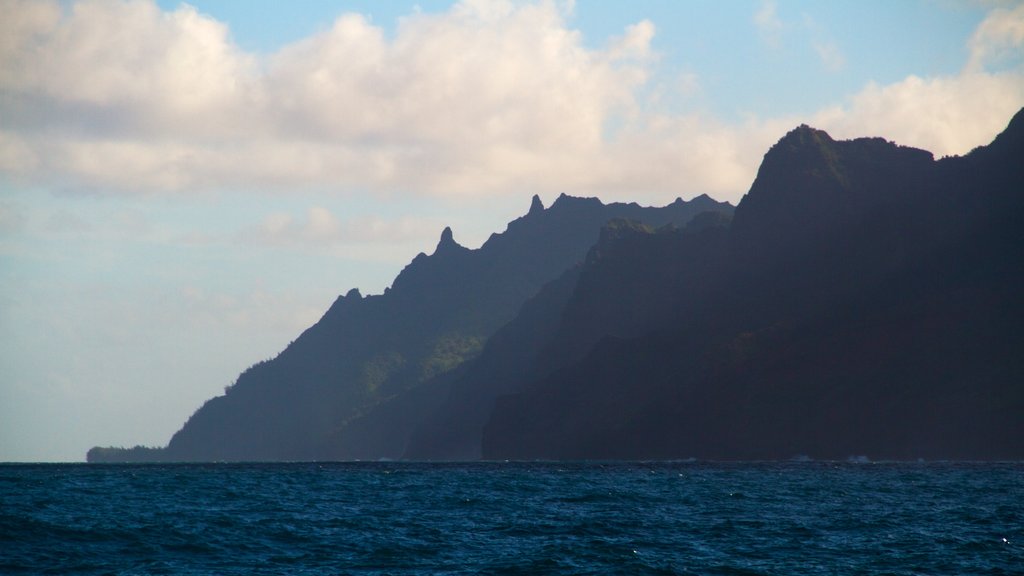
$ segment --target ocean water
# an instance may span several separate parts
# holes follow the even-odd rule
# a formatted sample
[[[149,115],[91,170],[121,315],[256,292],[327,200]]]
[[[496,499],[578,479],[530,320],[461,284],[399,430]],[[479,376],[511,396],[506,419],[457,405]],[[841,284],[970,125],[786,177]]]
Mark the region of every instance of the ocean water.
[[[637,463],[475,463],[471,464],[335,463],[168,465],[0,465],[0,574],[752,574],[1024,574],[1024,464],[895,464],[802,462],[781,464]]]

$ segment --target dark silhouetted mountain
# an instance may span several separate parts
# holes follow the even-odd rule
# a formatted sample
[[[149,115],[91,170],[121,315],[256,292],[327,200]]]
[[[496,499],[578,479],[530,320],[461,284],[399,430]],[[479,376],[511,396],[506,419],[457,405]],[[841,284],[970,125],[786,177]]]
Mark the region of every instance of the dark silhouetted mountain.
[[[660,209],[628,204],[603,204],[598,200],[561,196],[547,210],[535,196],[528,214],[510,223],[504,233],[492,235],[482,247],[473,251],[457,244],[450,229],[445,229],[432,255],[420,254],[399,274],[385,294],[364,297],[355,289],[338,298],[320,320],[273,359],[245,370],[223,396],[212,398],[196,411],[163,449],[129,450],[102,448],[90,451],[89,459],[199,461],[351,459],[401,457],[412,430],[447,398],[451,384],[461,376],[466,361],[476,357],[492,334],[515,317],[523,303],[548,283],[583,259],[605,222],[617,218],[639,219],[657,226],[684,223],[708,209],[731,214],[732,206],[701,196],[689,202],[679,200]]]
[[[517,316],[493,335],[476,361],[467,364],[465,370],[452,382],[449,393],[436,398],[437,402],[411,433],[404,458],[418,460],[472,460],[480,458],[482,429],[490,415],[495,399],[502,395],[517,391],[520,382],[531,381],[538,377],[537,356],[552,337],[559,324],[561,313],[577,283],[580,267],[575,266],[547,285],[534,297],[525,303]],[[399,419],[375,415],[374,421],[395,421]]]
[[[421,460],[464,460],[480,458],[481,433],[498,396],[518,391],[522,383],[534,381],[579,358],[603,337],[635,336],[682,312],[675,309],[697,299],[708,286],[702,280],[712,276],[706,272],[720,263],[715,260],[724,253],[728,213],[710,211],[696,216],[683,230],[670,225],[655,230],[637,221],[616,219],[602,229],[598,243],[590,251],[584,264],[544,287],[538,295],[526,303],[518,316],[490,339],[483,352],[454,383],[450,397],[413,436],[406,458]]]
[[[545,352],[564,361],[545,375],[506,387],[516,392],[500,396],[484,429],[482,452],[485,458],[537,459],[620,458],[788,459],[799,455],[829,459],[863,455],[873,459],[1024,459],[1024,452],[1024,226],[1024,111],[989,145],[962,156],[933,160],[931,154],[876,139],[834,141],[826,133],[803,126],[789,133],[767,153],[753,185],[736,210],[731,227],[723,236],[668,243],[658,258],[642,234],[626,234],[603,247],[605,269],[588,260]],[[633,325],[624,310],[606,311],[617,298],[633,303],[647,289],[664,317],[640,307]],[[676,283],[675,298],[653,286],[644,289],[644,277],[653,284]],[[593,328],[598,310],[616,330]],[[674,258],[680,272],[663,276]]]

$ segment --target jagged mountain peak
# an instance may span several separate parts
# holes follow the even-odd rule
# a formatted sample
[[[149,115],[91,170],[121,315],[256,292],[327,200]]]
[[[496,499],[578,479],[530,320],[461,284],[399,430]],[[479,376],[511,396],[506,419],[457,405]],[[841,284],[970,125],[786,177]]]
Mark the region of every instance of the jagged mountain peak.
[[[454,241],[452,229],[449,227],[445,227],[441,235],[438,243],[433,254],[440,254],[456,249],[466,249]]]
[[[527,214],[527,216],[532,216],[537,214],[543,212],[545,208],[539,196],[535,194],[532,198],[531,205]]]
[[[835,145],[836,141],[824,131],[812,128],[803,124],[789,132],[767,151],[758,173],[758,179],[782,173],[792,177],[798,177],[810,174],[818,176],[839,176]]]
[[[338,295],[337,297],[322,317],[321,321],[326,318],[336,318],[342,316],[357,307],[358,303],[363,300],[363,296],[358,288],[352,288],[347,293]]]
[[[168,460],[255,460],[338,459],[399,457],[413,428],[445,398],[443,391],[462,364],[475,357],[492,334],[515,317],[522,304],[545,285],[582,261],[598,236],[601,226],[616,217],[631,218],[656,226],[687,223],[697,212],[689,203],[661,208],[563,196],[546,209],[538,196],[532,197],[529,213],[510,222],[505,232],[494,235],[478,249],[459,246],[450,227],[443,228],[433,253],[420,253],[403,268],[383,295],[362,296],[357,290],[341,294],[319,321],[305,331],[276,357],[242,374],[229,393],[205,403],[174,436],[159,457]],[[730,212],[732,207],[724,203],[716,208]]]
[[[732,230],[628,236],[585,266],[550,343],[520,386],[498,399],[483,429],[481,455],[489,459],[786,459],[798,454],[831,459],[862,453],[873,459],[1013,459],[1024,452],[1019,430],[1024,404],[1019,318],[1024,273],[1018,260],[1024,240],[1019,223],[1024,221],[1024,112],[1020,112],[996,140],[964,157],[935,162],[930,153],[876,138],[834,140],[825,132],[801,125],[781,139],[766,156],[756,182],[736,210]],[[677,320],[660,327],[669,309]],[[681,262],[677,277],[664,273]],[[650,309],[646,324],[633,323]]]
[[[815,246],[868,211],[902,202],[922,186],[935,162],[930,152],[900,145],[878,137],[836,141],[824,131],[801,125],[784,136],[767,152],[748,193],[737,207],[733,227],[735,241],[749,253],[784,252]]]
[[[798,177],[807,175],[807,169],[811,164],[827,168],[831,175],[842,177],[843,165],[849,161],[870,163],[895,161],[904,162],[930,163],[933,159],[931,152],[897,144],[880,137],[863,137],[846,140],[835,140],[825,131],[802,124],[789,132],[766,152],[758,177],[764,171],[772,171],[781,168],[785,169],[793,176]],[[793,170],[802,167],[806,170]]]
[[[788,133],[769,149],[765,156],[749,195],[760,193],[765,186],[826,190],[849,189],[852,184],[848,174],[853,173],[900,170],[904,168],[917,169],[931,164],[934,159],[931,152],[897,144],[879,137],[865,137],[848,140],[835,140],[826,132],[803,124]]]
[[[790,131],[780,140],[779,144],[794,145],[800,145],[804,146],[812,144],[819,145],[834,142],[830,135],[823,130],[817,129],[805,124],[801,124]]]

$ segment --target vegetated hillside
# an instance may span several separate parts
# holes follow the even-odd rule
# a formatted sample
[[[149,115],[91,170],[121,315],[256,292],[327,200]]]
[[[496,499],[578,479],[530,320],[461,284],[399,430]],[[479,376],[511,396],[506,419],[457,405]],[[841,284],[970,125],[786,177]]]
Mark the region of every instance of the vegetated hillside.
[[[87,457],[91,461],[209,461],[392,458],[402,455],[409,433],[429,411],[447,397],[447,386],[462,364],[477,356],[491,334],[514,317],[521,305],[545,284],[581,260],[597,238],[602,225],[614,218],[636,218],[658,226],[684,223],[700,212],[715,210],[731,214],[732,206],[701,196],[688,202],[680,200],[659,209],[629,204],[604,204],[597,200],[562,196],[546,210],[535,196],[528,214],[510,223],[505,233],[492,235],[482,247],[473,251],[455,243],[451,230],[446,228],[432,256],[420,254],[401,272],[385,294],[363,297],[356,289],[339,298],[321,318],[274,359],[260,363],[243,372],[225,394],[207,401],[172,438],[167,448],[94,448]],[[386,429],[367,427],[365,416],[385,405],[402,407],[402,417]]]
[[[481,458],[481,434],[497,398],[579,359],[599,340],[608,336],[627,337],[641,334],[682,313],[678,308],[698,299],[708,287],[704,279],[714,277],[706,271],[718,265],[723,249],[729,215],[722,212],[707,212],[700,214],[682,229],[668,225],[657,230],[632,220],[613,220],[603,228],[599,242],[590,251],[584,264],[544,287],[538,295],[526,303],[517,317],[494,335],[481,354],[455,379],[450,396],[412,437],[406,458],[421,460],[467,460]]]
[[[704,261],[724,264],[700,268],[699,291],[679,290],[677,303],[658,303],[668,317],[639,336],[602,339],[580,358],[540,378],[508,387],[519,392],[500,397],[484,429],[482,455],[495,459],[656,458],[761,459],[869,457],[875,459],[1021,459],[1024,452],[1024,226],[1024,111],[990,144],[963,156],[934,161],[929,153],[874,139],[834,141],[826,133],[803,126],[789,133],[767,153],[752,188],[739,205],[725,240],[701,247],[680,243],[676,259],[697,262],[694,250],[707,250]],[[629,293],[642,292],[640,277],[660,284],[664,262],[638,243],[633,254],[607,261],[616,267],[589,279],[584,271],[557,330],[567,342],[589,343],[595,302],[611,302],[623,287],[598,278],[630,278]],[[576,357],[579,349],[563,346],[548,353]],[[575,319],[573,309],[587,310]]]

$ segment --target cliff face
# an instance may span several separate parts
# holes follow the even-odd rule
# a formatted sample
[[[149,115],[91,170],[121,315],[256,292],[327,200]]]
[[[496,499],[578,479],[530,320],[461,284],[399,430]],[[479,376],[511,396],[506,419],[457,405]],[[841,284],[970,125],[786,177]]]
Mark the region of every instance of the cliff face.
[[[701,213],[684,228],[666,227],[657,230],[633,220],[613,220],[603,228],[598,242],[589,252],[584,263],[543,288],[537,296],[526,303],[517,318],[497,332],[480,355],[453,383],[451,394],[413,436],[405,457],[420,460],[464,460],[481,458],[481,433],[499,396],[521,391],[533,382],[575,362],[603,338],[637,336],[677,316],[678,309],[708,288],[706,271],[718,264],[717,257],[723,247],[728,216],[720,212]]]
[[[433,254],[416,257],[383,295],[365,297],[352,290],[277,358],[248,369],[225,395],[206,402],[163,449],[94,449],[88,458],[95,460],[249,460],[387,458],[492,459],[763,459],[868,457],[878,459],[1024,459],[1024,265],[1024,111],[990,144],[962,157],[934,160],[930,153],[875,139],[836,141],[823,132],[801,125],[769,150],[750,190],[736,210],[702,197],[656,209],[562,196],[547,210],[536,197],[528,213],[475,251],[459,246],[446,228]]]
[[[928,153],[873,139],[836,142],[822,132],[802,126],[784,137],[766,155],[756,181],[737,209],[725,243],[674,247],[676,260],[691,261],[724,262],[700,269],[702,291],[679,289],[677,302],[661,301],[666,319],[633,329],[640,335],[602,339],[579,359],[499,399],[483,431],[484,458],[651,458],[780,459],[803,455],[815,457],[1018,459],[1024,456],[1024,337],[1020,329],[1024,316],[1024,268],[1019,261],[1024,245],[1024,111],[993,143],[964,157],[934,161]],[[605,263],[613,267],[596,275],[584,270],[558,330],[579,333],[569,310],[611,298],[620,287],[598,280],[602,277],[657,278],[671,255],[644,263],[651,250],[621,246],[626,254]]]
[[[731,213],[732,206],[701,197],[689,202],[678,201],[662,208],[647,208],[632,204],[602,204],[599,200],[561,196],[547,210],[535,196],[528,214],[510,223],[505,233],[493,235],[480,249],[472,250],[458,245],[450,228],[444,230],[433,254],[416,256],[384,294],[364,297],[355,289],[338,298],[322,318],[275,358],[247,369],[224,395],[208,400],[162,450],[92,450],[90,458],[111,461],[133,459],[188,461],[221,460],[296,460],[400,457],[417,423],[447,396],[447,387],[465,362],[478,356],[489,336],[514,317],[522,304],[543,286],[583,258],[605,222],[615,218],[639,218],[661,225],[686,222],[699,212],[710,209]],[[391,414],[383,420],[372,415]]]

